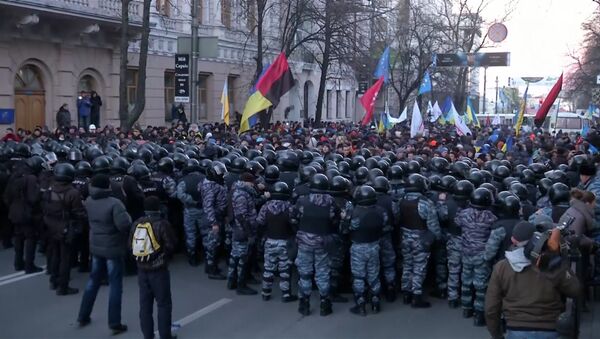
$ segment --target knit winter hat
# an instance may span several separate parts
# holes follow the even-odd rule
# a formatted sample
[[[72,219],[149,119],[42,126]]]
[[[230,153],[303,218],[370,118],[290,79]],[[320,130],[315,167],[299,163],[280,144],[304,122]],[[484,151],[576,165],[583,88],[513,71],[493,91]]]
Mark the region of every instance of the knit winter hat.
[[[98,174],[93,177],[92,178],[90,183],[92,187],[98,188],[101,189],[109,189],[110,187],[110,180],[108,175],[104,174]]]
[[[518,246],[522,246],[526,245],[528,241],[532,238],[535,231],[535,226],[531,223],[524,221],[520,221],[522,222],[517,223],[513,229],[512,236],[513,242]]]

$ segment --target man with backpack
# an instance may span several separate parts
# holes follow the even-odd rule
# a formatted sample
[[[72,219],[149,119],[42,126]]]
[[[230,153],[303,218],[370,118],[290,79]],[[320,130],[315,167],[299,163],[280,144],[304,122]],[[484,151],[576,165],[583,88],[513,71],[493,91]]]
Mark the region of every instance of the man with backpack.
[[[138,271],[138,281],[140,300],[140,324],[145,339],[154,339],[153,304],[156,299],[158,316],[158,330],[161,339],[173,338],[171,332],[172,305],[170,283],[170,274],[168,268],[168,262],[176,247],[176,238],[169,222],[161,216],[160,207],[161,201],[155,196],[149,196],[144,201],[145,216],[136,220],[130,236],[132,253],[136,260]]]
[[[81,231],[86,216],[80,193],[72,184],[75,177],[75,168],[70,163],[59,163],[54,169],[54,181],[44,194],[42,201],[43,219],[48,229],[49,253],[50,288],[56,291],[56,295],[69,295],[78,293],[78,289],[69,287],[71,254],[77,238]]]

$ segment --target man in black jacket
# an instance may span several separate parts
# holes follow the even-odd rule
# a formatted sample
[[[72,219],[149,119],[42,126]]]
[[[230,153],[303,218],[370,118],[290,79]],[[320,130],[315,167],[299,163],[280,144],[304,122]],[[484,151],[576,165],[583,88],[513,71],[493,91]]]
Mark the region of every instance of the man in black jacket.
[[[74,243],[80,231],[85,219],[85,212],[79,191],[71,185],[75,176],[75,168],[70,163],[60,163],[54,169],[54,181],[44,195],[42,199],[43,218],[48,229],[49,255],[50,288],[56,291],[56,295],[68,295],[78,293],[78,289],[69,287],[70,268],[70,261]]]
[[[140,324],[145,339],[154,339],[153,304],[156,299],[158,316],[158,329],[160,338],[172,338],[171,331],[172,305],[170,283],[170,274],[168,268],[168,262],[176,247],[176,238],[170,223],[161,216],[160,207],[161,202],[156,196],[149,196],[144,201],[144,207],[146,215],[136,220],[130,236],[133,253],[137,260],[138,274],[138,284],[140,292]],[[153,235],[152,253],[145,255],[146,250],[143,239],[147,239],[150,231]]]
[[[92,271],[84,292],[78,318],[78,322],[81,327],[88,325],[91,321],[90,317],[101,281],[107,271],[110,288],[109,297],[108,323],[114,335],[127,331],[127,326],[121,323],[121,308],[123,265],[123,259],[126,253],[127,247],[125,243],[131,229],[131,218],[121,201],[111,196],[110,180],[107,174],[98,174],[92,178],[90,186],[90,195],[85,202],[90,228],[90,251],[92,255]]]

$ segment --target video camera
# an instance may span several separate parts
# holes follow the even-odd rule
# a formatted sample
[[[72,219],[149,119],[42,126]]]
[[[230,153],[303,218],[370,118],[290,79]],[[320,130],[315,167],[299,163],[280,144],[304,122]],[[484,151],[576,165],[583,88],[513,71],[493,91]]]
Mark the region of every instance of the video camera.
[[[574,232],[568,228],[573,223],[575,219],[569,216],[565,221],[558,225],[552,224],[546,224],[538,225],[538,231],[536,231],[526,247],[526,252],[534,265],[542,271],[551,271],[561,266],[564,259],[569,260],[572,255],[571,251],[578,248],[577,240],[578,238],[574,236]]]

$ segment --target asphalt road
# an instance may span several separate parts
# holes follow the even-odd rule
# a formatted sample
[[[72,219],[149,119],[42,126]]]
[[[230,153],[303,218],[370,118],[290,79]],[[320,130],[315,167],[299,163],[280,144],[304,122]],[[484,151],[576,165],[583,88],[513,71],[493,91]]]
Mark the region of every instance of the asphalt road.
[[[263,302],[260,296],[239,296],[225,288],[225,282],[208,280],[201,268],[190,268],[181,256],[171,265],[171,278],[173,301],[173,321],[182,325],[177,332],[179,338],[394,338],[445,338],[477,339],[490,338],[485,328],[474,328],[471,319],[463,319],[460,310],[449,309],[445,302],[433,300],[433,308],[416,310],[397,302],[392,304],[383,303],[381,314],[360,317],[349,313],[350,304],[333,304],[333,314],[327,317],[319,317],[317,296],[313,295],[311,316],[304,317],[297,313],[297,303],[285,304],[280,302],[277,288],[274,289],[274,298],[268,302]],[[107,326],[108,287],[102,287],[97,298],[90,325],[79,330],[76,320],[83,289],[87,280],[87,275],[73,271],[71,286],[81,289],[78,295],[58,297],[50,290],[46,274],[24,275],[12,271],[13,250],[1,250],[0,255],[0,338],[106,338],[111,334]],[[136,277],[125,277],[122,310],[123,323],[129,325],[129,331],[117,337],[121,338],[142,338],[138,317],[138,290]],[[586,314],[583,338],[600,338],[600,304],[595,304],[596,312]],[[39,265],[45,260],[39,256],[36,261]],[[596,320],[592,327],[591,316]]]

